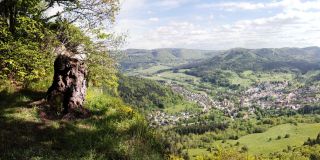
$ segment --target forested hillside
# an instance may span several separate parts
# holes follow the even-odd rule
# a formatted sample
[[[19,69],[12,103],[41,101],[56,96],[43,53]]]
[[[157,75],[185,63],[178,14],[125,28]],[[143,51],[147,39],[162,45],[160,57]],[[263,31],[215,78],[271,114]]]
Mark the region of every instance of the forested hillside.
[[[124,57],[120,59],[120,63],[122,67],[123,70],[130,70],[134,69],[143,68],[145,69],[156,65],[169,66],[175,66],[187,63],[196,61],[210,57],[212,57],[218,54],[220,54],[220,51],[194,50],[196,49],[179,49],[170,48],[166,49],[156,49],[152,50],[132,49],[128,49],[124,51]]]
[[[161,84],[155,81],[150,80],[137,77],[132,77],[120,76],[119,83],[118,92],[119,90],[119,95],[126,103],[131,104],[135,106],[140,107],[147,110],[160,108],[162,109],[170,107],[175,105],[183,101],[183,98],[178,94],[173,92],[168,86],[164,86]]]
[[[221,69],[222,70],[231,70],[241,72],[246,70],[261,71],[295,71],[305,73],[308,71],[313,70],[319,69],[320,53],[320,48],[316,47],[310,47],[306,48],[291,48],[269,49],[246,49],[238,48],[225,51],[222,55],[219,55],[212,58],[193,65],[194,64],[187,65],[180,68],[189,69],[195,68],[195,72],[199,71],[204,72]]]

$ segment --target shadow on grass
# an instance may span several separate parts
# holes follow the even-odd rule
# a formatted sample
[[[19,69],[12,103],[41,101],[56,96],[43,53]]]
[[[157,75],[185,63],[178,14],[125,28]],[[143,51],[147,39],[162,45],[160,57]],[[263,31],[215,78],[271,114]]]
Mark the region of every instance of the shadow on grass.
[[[0,159],[30,159],[34,158],[53,159],[77,159],[81,158],[86,159],[127,159],[129,158],[115,150],[119,144],[119,135],[113,131],[116,130],[111,126],[106,125],[109,120],[106,118],[95,120],[91,118],[83,120],[69,122],[60,120],[52,121],[45,121],[15,117],[14,115],[22,111],[25,112],[30,112],[34,107],[28,107],[28,103],[38,100],[44,97],[45,93],[41,92],[36,92],[28,90],[22,90],[18,92],[10,93],[4,91],[0,92]],[[86,121],[87,126],[79,127],[79,121]],[[106,126],[94,128],[97,122]],[[37,112],[31,116],[36,116]]]
[[[44,98],[45,94],[45,92],[42,92],[34,91],[27,89],[23,89],[25,90],[19,90],[21,91],[11,93],[5,90],[0,91],[0,110],[6,109],[11,107],[20,106],[25,106],[32,101],[42,99],[40,98]]]

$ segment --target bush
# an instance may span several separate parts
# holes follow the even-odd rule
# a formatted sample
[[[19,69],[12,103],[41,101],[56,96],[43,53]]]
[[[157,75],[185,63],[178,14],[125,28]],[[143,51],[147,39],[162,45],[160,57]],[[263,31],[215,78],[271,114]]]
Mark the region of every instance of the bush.
[[[34,20],[28,17],[22,16],[17,17],[16,33],[14,35],[10,34],[8,27],[2,19],[0,19],[0,35],[6,35],[5,41],[0,42],[0,78],[13,80],[17,82],[20,82],[27,86],[31,82],[38,81],[47,75],[47,73],[53,71],[53,66],[52,64],[54,56],[52,53],[51,55],[53,44],[48,42],[50,38],[53,35],[50,30],[46,29],[42,23]]]
[[[242,147],[241,148],[241,152],[246,152],[250,149],[245,145]]]
[[[290,136],[290,134],[287,134],[283,137],[285,138],[289,138]]]
[[[272,125],[276,123],[271,119],[264,119],[262,123],[264,124],[268,124]]]
[[[280,135],[275,139],[280,140],[281,138],[281,136]]]

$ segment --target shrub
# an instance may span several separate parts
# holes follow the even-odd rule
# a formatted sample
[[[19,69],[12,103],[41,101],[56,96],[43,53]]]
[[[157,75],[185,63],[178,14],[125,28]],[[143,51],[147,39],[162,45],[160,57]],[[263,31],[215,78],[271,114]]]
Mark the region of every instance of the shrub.
[[[290,134],[287,134],[283,137],[285,138],[289,138],[290,136]]]
[[[280,135],[275,139],[280,140],[281,138],[281,136]]]
[[[242,147],[241,148],[241,152],[246,152],[250,149],[245,145]]]

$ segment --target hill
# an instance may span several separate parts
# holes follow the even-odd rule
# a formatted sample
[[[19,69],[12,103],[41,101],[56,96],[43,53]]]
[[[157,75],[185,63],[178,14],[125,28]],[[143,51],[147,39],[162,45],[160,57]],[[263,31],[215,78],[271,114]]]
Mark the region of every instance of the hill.
[[[236,48],[225,51],[221,54],[208,59],[190,63],[171,68],[171,71],[178,73],[184,73],[191,76],[201,78],[201,82],[207,82],[214,85],[236,89],[240,86],[247,87],[257,83],[269,81],[298,81],[302,83],[309,82],[315,82],[319,76],[318,70],[320,69],[320,47],[308,47],[306,48],[285,48],[273,49],[269,48],[259,49],[252,49]]]
[[[316,137],[319,132],[320,128],[320,123],[308,124],[303,124],[301,123],[296,125],[290,124],[284,124],[273,127],[267,130],[266,132],[247,135],[242,137],[237,140],[229,140],[224,143],[227,144],[231,144],[235,145],[238,141],[241,145],[241,146],[246,145],[249,149],[249,153],[256,154],[266,154],[274,152],[281,151],[289,146],[299,146],[303,145],[306,140],[310,137]],[[285,135],[289,135],[286,139]],[[280,136],[280,138],[277,137]]]
[[[199,62],[178,67],[178,69],[191,69],[198,73],[201,72],[201,73],[219,69],[224,70],[231,70],[240,72],[245,70],[262,71],[295,71],[304,73],[311,70],[319,69],[320,67],[318,62],[320,62],[320,48],[316,47],[310,47],[306,48],[290,48],[270,49],[266,48],[262,49],[248,49],[238,48],[232,49],[225,51],[222,55],[218,55],[210,59]]]
[[[47,115],[58,114],[58,113],[43,106],[34,106],[29,103],[40,99],[45,96],[44,90],[27,89],[19,90],[13,87],[7,89],[5,85],[0,85],[0,95],[1,99],[0,104],[0,151],[0,159],[139,159],[143,157],[147,159],[164,159],[166,143],[157,132],[150,128],[144,116],[126,104],[119,98],[102,93],[100,89],[89,89],[87,96],[86,108],[90,110],[92,114],[90,117],[83,119],[78,119],[70,121]]]
[[[157,65],[161,65],[174,66],[183,64],[188,63],[192,61],[197,61],[205,58],[212,57],[220,53],[220,51],[194,50],[196,49],[184,49],[169,48],[165,49],[155,49],[151,50],[137,49],[128,49],[124,51],[125,53],[125,57],[119,61],[121,65],[123,70],[142,68],[146,68]]]
[[[181,102],[183,98],[179,95],[175,93],[168,87],[164,86],[159,83],[158,82],[142,78],[136,77],[134,77],[120,76],[118,89],[120,97],[127,103],[141,108],[149,110],[153,108],[159,108],[163,109],[168,107],[169,106],[173,106]]]
[[[262,133],[251,134],[241,137],[237,140],[232,140],[218,141],[214,142],[211,146],[216,149],[221,149],[219,148],[228,149],[241,150],[245,146],[246,146],[248,153],[252,155],[263,155],[262,157],[266,158],[271,153],[275,153],[285,151],[289,149],[294,147],[301,146],[306,142],[308,138],[313,138],[317,137],[320,128],[320,124],[318,123],[309,124],[305,123],[300,123],[296,125],[292,124],[283,124],[275,126]],[[208,149],[201,149],[197,148],[195,149],[189,149],[188,151],[190,157],[194,157],[198,155],[204,155],[204,156],[212,154]]]

